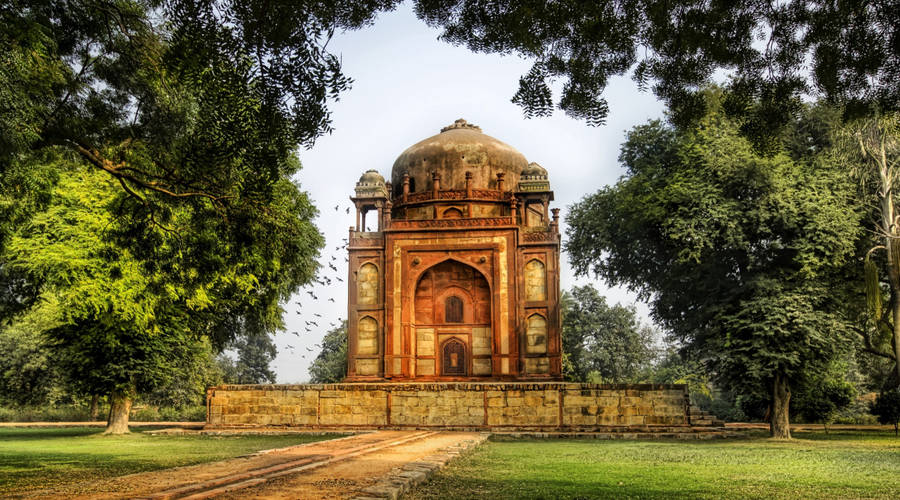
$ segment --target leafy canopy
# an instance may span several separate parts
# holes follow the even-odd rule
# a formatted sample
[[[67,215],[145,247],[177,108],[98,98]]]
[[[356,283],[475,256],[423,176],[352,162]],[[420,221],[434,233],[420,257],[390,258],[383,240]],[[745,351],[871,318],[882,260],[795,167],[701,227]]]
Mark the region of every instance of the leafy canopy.
[[[900,102],[900,10],[892,0],[872,0],[856,2],[772,1],[647,0],[569,1],[418,0],[415,11],[431,26],[443,28],[443,39],[479,52],[512,53],[536,60],[529,72],[521,77],[513,101],[523,107],[527,117],[550,115],[554,106],[552,82],[562,80],[562,90],[555,104],[568,114],[596,125],[603,123],[610,105],[602,95],[613,76],[630,74],[641,89],[649,87],[670,106],[678,123],[705,115],[701,88],[722,72],[732,77],[727,105],[732,114],[749,117],[741,126],[752,136],[770,138],[798,112],[801,96],[818,95],[862,110],[871,106],[896,110]]]
[[[804,158],[794,159],[785,153],[761,157],[739,132],[740,125],[724,114],[721,94],[715,90],[704,93],[709,111],[695,126],[682,128],[656,121],[632,129],[619,157],[627,173],[618,183],[586,197],[570,209],[567,249],[577,274],[595,273],[613,285],[625,285],[650,302],[653,317],[671,332],[675,340],[699,357],[728,388],[752,385],[768,389],[775,376],[793,379],[822,364],[836,353],[849,327],[843,315],[842,293],[853,274],[848,272],[861,231],[860,210],[854,197],[854,187],[845,181],[841,169],[811,148]]]

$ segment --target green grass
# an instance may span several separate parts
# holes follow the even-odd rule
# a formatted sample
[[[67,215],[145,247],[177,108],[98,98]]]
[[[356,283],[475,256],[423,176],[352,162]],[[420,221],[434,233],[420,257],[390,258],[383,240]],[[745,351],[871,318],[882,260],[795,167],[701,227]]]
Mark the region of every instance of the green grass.
[[[797,500],[811,498],[900,498],[900,440],[888,433],[833,433],[829,435],[818,433],[797,433],[792,441],[777,441],[759,437],[710,441],[626,441],[580,440],[492,440],[450,465],[409,496],[414,499],[491,498],[489,499],[691,498],[788,498]]]
[[[132,434],[121,436],[101,436],[102,428],[2,428],[0,432],[0,496],[36,489],[61,486],[87,480],[95,480],[133,473],[220,460],[243,455],[265,449],[282,447],[330,438],[335,436],[288,435],[274,436],[230,436],[224,437],[189,435],[175,436],[150,435],[140,432],[142,428],[132,428]]]

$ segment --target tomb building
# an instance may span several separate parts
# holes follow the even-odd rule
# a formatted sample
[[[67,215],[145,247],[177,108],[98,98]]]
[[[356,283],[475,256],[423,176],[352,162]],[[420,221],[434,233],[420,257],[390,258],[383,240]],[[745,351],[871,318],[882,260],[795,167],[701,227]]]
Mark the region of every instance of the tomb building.
[[[363,173],[355,187],[356,224],[349,231],[348,368],[346,382],[405,381],[552,381],[561,379],[558,209],[548,207],[553,198],[547,171],[510,146],[482,132],[480,128],[461,119],[403,151],[393,164],[389,183],[376,169]]]

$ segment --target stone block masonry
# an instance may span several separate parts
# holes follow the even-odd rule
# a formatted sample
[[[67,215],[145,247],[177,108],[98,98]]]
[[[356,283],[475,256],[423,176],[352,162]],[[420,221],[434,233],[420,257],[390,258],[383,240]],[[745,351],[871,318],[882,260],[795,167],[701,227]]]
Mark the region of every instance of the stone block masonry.
[[[613,427],[689,426],[689,403],[686,385],[636,384],[588,384],[549,382],[526,382],[448,383],[365,383],[298,385],[226,385],[209,388],[207,395],[207,428],[278,426],[308,428],[384,429],[389,428],[438,428],[450,430],[478,430],[517,431],[538,430],[595,431]]]

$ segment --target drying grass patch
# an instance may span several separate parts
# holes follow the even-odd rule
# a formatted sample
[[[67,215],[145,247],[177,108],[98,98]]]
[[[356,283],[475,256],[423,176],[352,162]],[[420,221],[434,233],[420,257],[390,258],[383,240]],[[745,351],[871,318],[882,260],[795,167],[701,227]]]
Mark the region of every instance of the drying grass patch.
[[[832,433],[827,435],[820,433],[797,433],[793,441],[777,441],[761,437],[708,441],[610,441],[581,439],[525,440],[492,440],[452,464],[410,495],[414,499],[489,498],[493,499],[618,498],[875,498],[900,499],[900,441],[890,433]]]
[[[132,434],[120,436],[102,436],[103,428],[0,428],[0,496],[37,489],[61,486],[88,480],[96,480],[134,473],[221,460],[251,453],[260,450],[294,445],[337,437],[304,435],[226,436],[222,437],[194,435],[170,436],[144,434],[141,428],[132,428]]]

